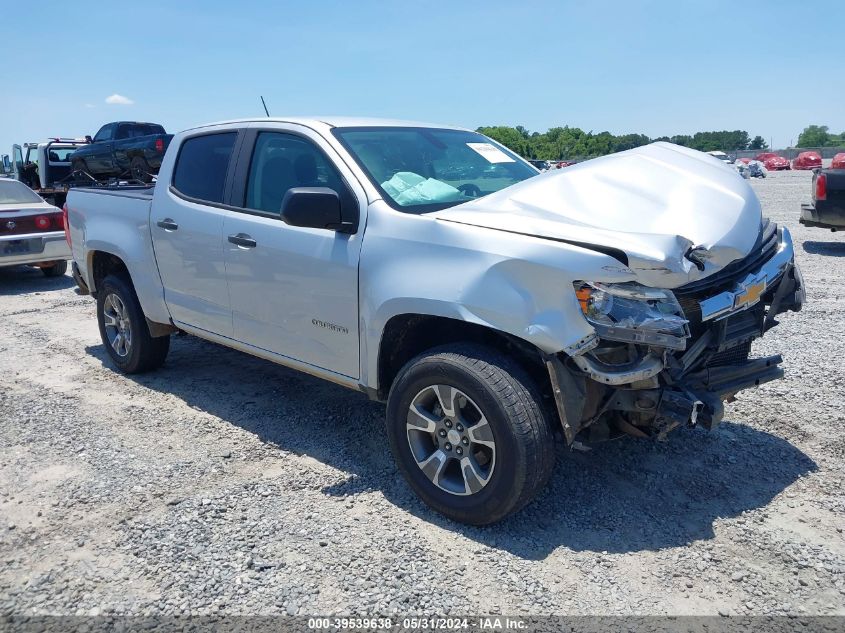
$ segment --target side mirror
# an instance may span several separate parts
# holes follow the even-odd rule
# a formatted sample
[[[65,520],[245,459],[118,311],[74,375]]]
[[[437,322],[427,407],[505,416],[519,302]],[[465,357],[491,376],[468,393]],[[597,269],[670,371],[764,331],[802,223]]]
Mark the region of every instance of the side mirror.
[[[93,143],[93,140],[91,136],[90,135],[86,135],[85,138],[86,143]]]
[[[297,187],[287,190],[281,205],[280,217],[286,223],[292,226],[311,228],[326,229],[347,233],[354,232],[354,226],[349,222],[344,222],[342,218],[340,197],[337,192],[332,189],[323,187]]]

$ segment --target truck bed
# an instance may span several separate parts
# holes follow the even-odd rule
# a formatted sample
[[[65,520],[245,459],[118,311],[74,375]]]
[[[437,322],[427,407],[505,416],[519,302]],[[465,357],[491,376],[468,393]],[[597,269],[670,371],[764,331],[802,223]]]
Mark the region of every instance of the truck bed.
[[[149,313],[151,319],[166,323],[170,320],[165,308],[156,312],[155,306],[163,306],[161,284],[158,274],[149,225],[154,186],[113,185],[93,187],[74,187],[69,190],[67,200],[69,232],[76,271],[89,289],[96,291],[93,274],[93,253],[103,253],[115,256],[125,263],[131,275],[136,292]]]
[[[826,169],[815,172],[811,189],[814,191],[812,204],[802,204],[799,222],[803,225],[810,227],[827,228],[833,231],[845,230],[845,169]],[[815,194],[817,181],[822,175],[826,180],[826,194],[824,199],[817,199]]]
[[[97,194],[139,199],[150,201],[152,200],[155,185],[111,185],[109,186],[83,187],[78,186],[73,187],[73,191],[78,192]]]

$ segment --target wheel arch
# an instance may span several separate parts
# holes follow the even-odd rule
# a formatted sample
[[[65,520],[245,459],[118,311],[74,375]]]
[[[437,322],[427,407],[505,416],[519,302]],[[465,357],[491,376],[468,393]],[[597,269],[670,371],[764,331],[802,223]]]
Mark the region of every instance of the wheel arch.
[[[169,314],[164,320],[159,316],[159,312],[153,312],[154,318],[148,310],[149,298],[144,292],[139,292],[139,288],[133,275],[123,257],[108,250],[95,249],[88,252],[87,257],[88,282],[92,297],[96,297],[103,280],[109,275],[117,275],[126,279],[136,293],[146,320],[151,336],[155,337],[167,335],[177,330],[170,322]]]
[[[377,356],[377,386],[371,396],[383,401],[387,399],[391,386],[402,367],[414,357],[432,348],[451,343],[476,343],[499,351],[516,361],[533,379],[542,393],[550,392],[551,386],[541,350],[531,343],[513,335],[484,325],[455,318],[429,314],[403,313],[390,318],[383,329]]]
[[[103,250],[93,250],[88,253],[87,260],[88,258],[87,268],[90,272],[88,283],[92,294],[96,299],[96,294],[101,286],[103,279],[110,274],[117,274],[123,276],[134,286],[131,275],[125,263],[121,257],[113,253]]]

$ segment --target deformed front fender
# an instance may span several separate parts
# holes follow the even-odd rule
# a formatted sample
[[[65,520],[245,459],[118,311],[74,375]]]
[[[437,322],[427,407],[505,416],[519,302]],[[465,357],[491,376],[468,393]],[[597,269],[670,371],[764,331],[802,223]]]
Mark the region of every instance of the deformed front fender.
[[[569,244],[397,212],[378,201],[370,209],[360,267],[362,385],[377,389],[379,347],[385,326],[392,317],[404,314],[418,314],[456,319],[507,333],[526,341],[545,353],[576,354],[594,344],[595,332],[583,316],[572,286],[573,280],[630,281],[635,276],[625,265],[608,255]]]

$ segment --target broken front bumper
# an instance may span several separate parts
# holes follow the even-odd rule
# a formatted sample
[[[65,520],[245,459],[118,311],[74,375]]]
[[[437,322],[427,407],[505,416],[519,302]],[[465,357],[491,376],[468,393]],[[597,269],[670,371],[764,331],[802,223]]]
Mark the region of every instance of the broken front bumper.
[[[545,358],[566,440],[572,442],[578,433],[590,427],[613,425],[635,434],[663,434],[680,425],[701,425],[711,429],[720,422],[724,412],[722,402],[744,389],[783,377],[780,355],[754,359],[748,359],[752,341],[777,324],[775,317],[786,310],[799,311],[805,300],[804,286],[800,271],[795,264],[793,246],[789,231],[770,224],[765,228],[758,246],[751,255],[702,280],[674,290],[689,322],[691,335],[685,350],[677,351],[651,346],[614,344],[571,358],[561,354]],[[595,353],[604,349],[605,359]]]

